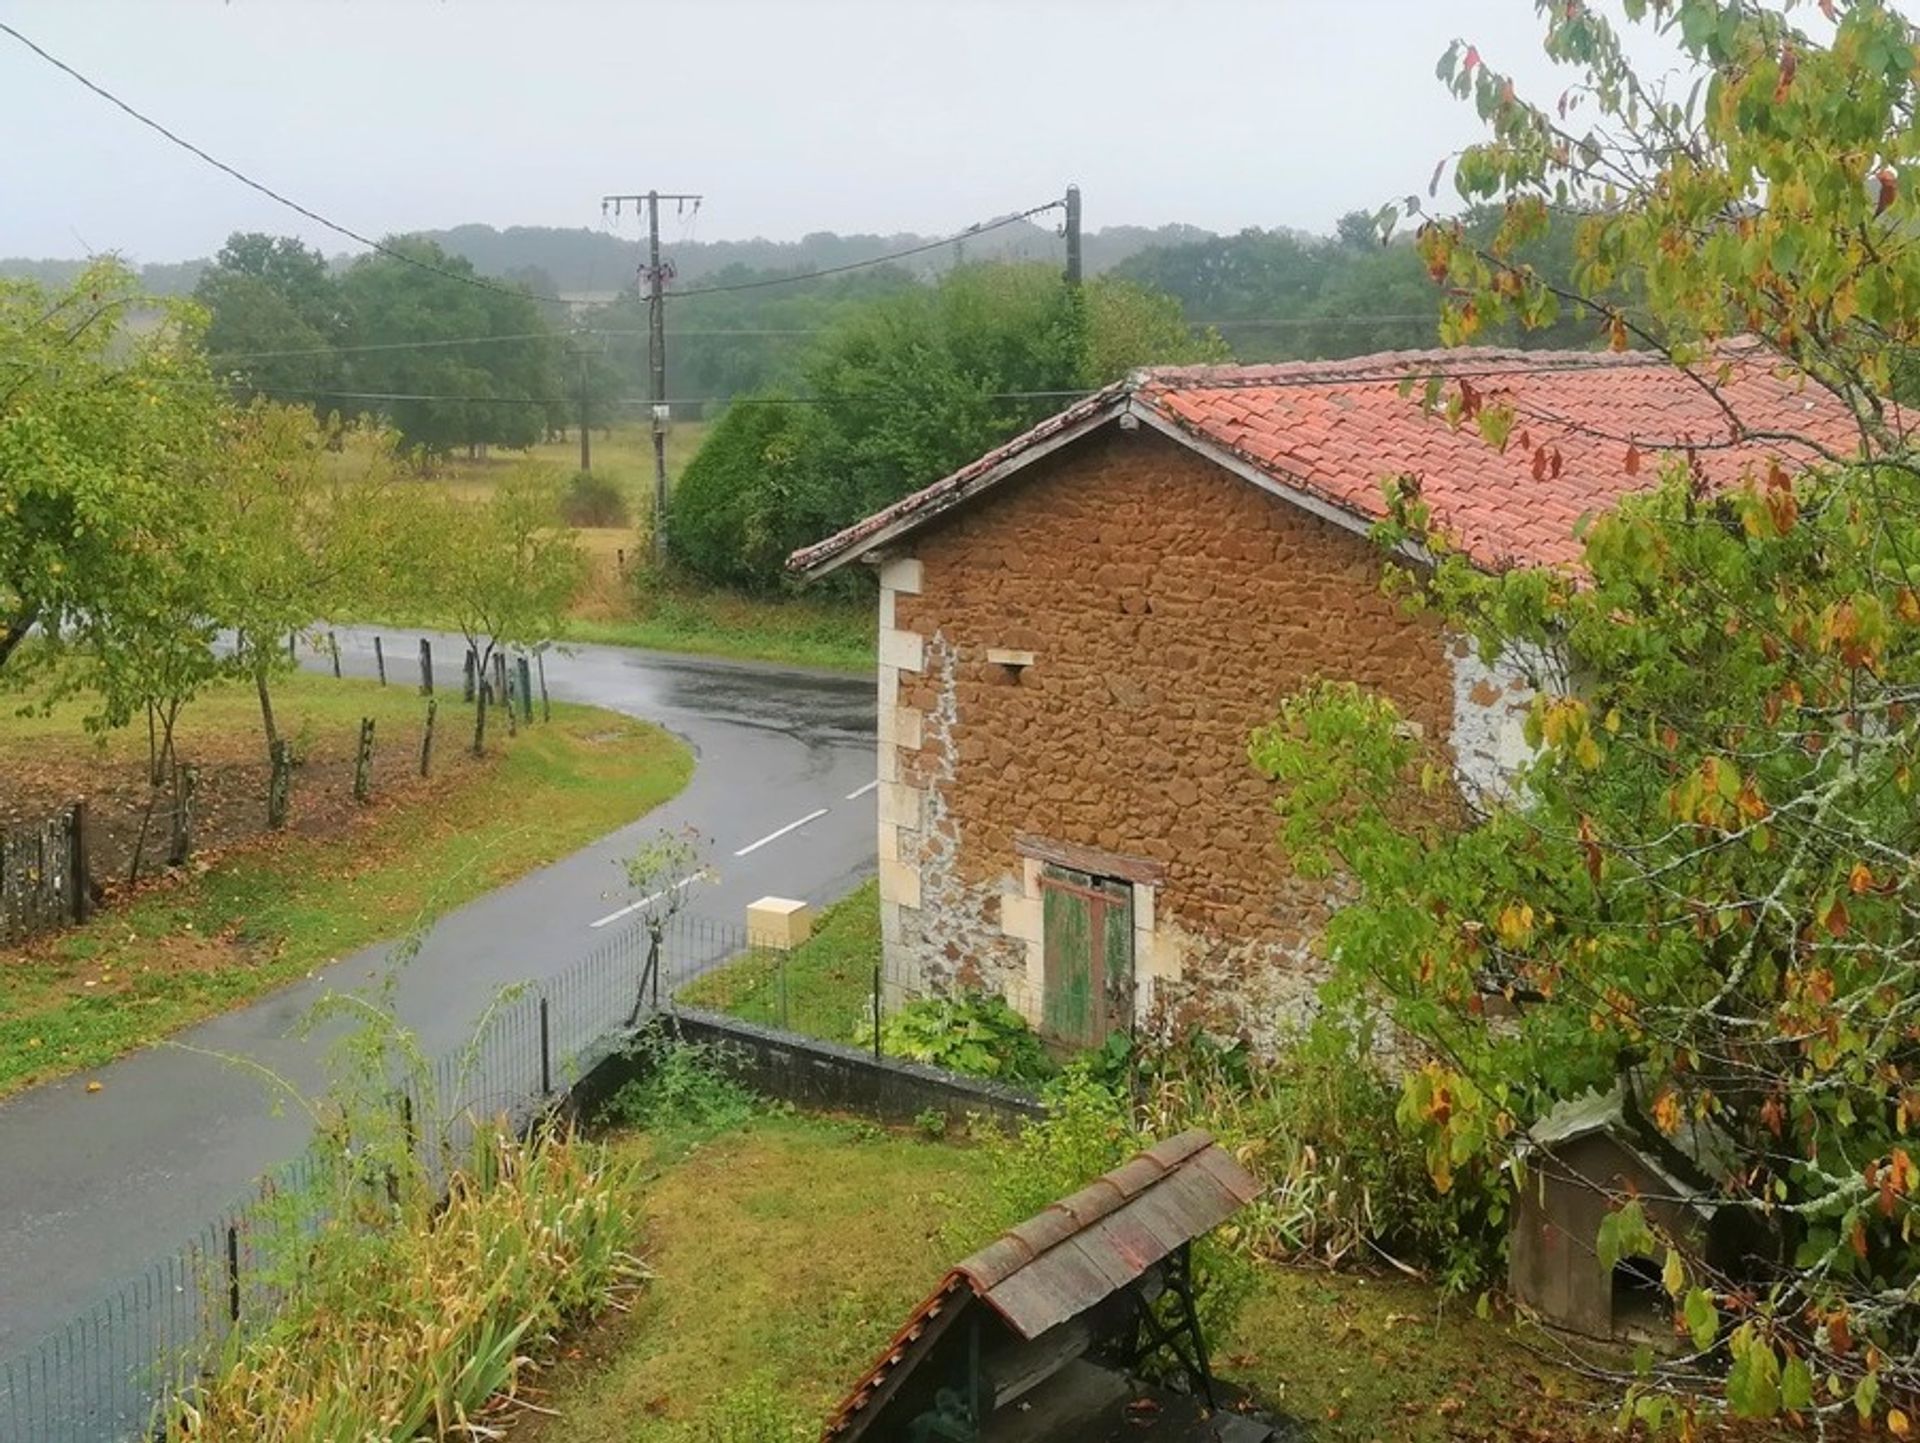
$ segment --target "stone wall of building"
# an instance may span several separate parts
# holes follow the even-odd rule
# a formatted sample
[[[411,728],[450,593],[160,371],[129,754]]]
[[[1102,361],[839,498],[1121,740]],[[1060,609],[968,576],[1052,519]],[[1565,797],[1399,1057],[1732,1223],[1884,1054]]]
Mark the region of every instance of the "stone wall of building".
[[[1040,842],[1090,849],[1141,864],[1134,897],[1136,1018],[1185,1010],[1212,1024],[1261,1035],[1304,1003],[1319,978],[1310,945],[1327,912],[1325,885],[1294,877],[1276,843],[1271,786],[1248,763],[1248,738],[1285,696],[1319,677],[1352,680],[1389,696],[1431,736],[1452,735],[1458,709],[1486,707],[1471,746],[1475,757],[1505,755],[1517,696],[1498,673],[1460,677],[1473,659],[1429,620],[1412,617],[1380,591],[1381,555],[1366,538],[1299,509],[1152,431],[1112,428],[1042,460],[987,498],[924,531],[880,570],[880,874],[888,973],[914,990],[978,981],[999,987],[1037,1019],[1041,988]]]

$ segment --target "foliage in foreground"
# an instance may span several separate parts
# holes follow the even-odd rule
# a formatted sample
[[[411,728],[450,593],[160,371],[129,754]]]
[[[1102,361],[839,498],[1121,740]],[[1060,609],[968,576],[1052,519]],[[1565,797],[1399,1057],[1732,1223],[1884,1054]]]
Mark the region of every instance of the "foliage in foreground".
[[[250,1304],[193,1386],[163,1405],[165,1438],[323,1443],[341,1439],[475,1438],[509,1405],[533,1358],[560,1325],[603,1308],[642,1272],[630,1253],[637,1225],[631,1171],[562,1125],[544,1122],[522,1139],[507,1120],[478,1116],[468,1095],[477,1082],[479,1043],[510,991],[485,1012],[450,1067],[433,1068],[391,1010],[395,976],[390,974],[378,999],[329,994],[302,1024],[308,1032],[344,1017],[351,1025],[331,1050],[332,1085],[314,1102],[280,1082],[316,1126],[307,1184],[269,1192],[248,1228],[260,1256],[246,1275]],[[395,1106],[394,1079],[407,1080],[409,1107]]]
[[[716,1048],[681,1041],[658,1023],[638,1036],[631,1053],[639,1065],[639,1075],[623,1084],[606,1103],[603,1119],[639,1129],[676,1141],[700,1140],[745,1124],[761,1106],[756,1097],[729,1075],[724,1058]]]
[[[471,1437],[482,1423],[506,1410],[534,1355],[560,1325],[599,1310],[640,1271],[625,1251],[633,1237],[631,1181],[595,1145],[556,1129],[522,1142],[503,1130],[481,1140],[468,1167],[455,1174],[443,1205],[417,1184],[400,1204],[388,1200],[386,1177],[342,1162],[329,1220],[287,1260],[285,1305],[272,1323],[228,1348],[207,1384],[172,1409],[168,1438],[311,1440]]]
[[[1583,582],[1537,570],[1485,575],[1450,555],[1412,485],[1397,487],[1391,539],[1415,539],[1440,558],[1429,596],[1449,620],[1532,673],[1534,755],[1511,799],[1487,798],[1464,832],[1433,824],[1416,795],[1443,772],[1383,699],[1325,685],[1293,698],[1253,754],[1279,783],[1284,840],[1296,864],[1342,867],[1360,894],[1328,927],[1327,947],[1346,991],[1378,990],[1432,1059],[1409,1076],[1399,1118],[1423,1142],[1436,1187],[1498,1204],[1514,1184],[1518,1133],[1557,1102],[1619,1084],[1646,1142],[1697,1170],[1723,1216],[1753,1236],[1740,1258],[1710,1257],[1690,1238],[1660,1236],[1626,1198],[1594,1241],[1602,1261],[1641,1253],[1658,1263],[1688,1355],[1645,1373],[1629,1397],[1631,1415],[1655,1422],[1715,1395],[1739,1416],[1866,1420],[1905,1434],[1920,1387],[1920,1179],[1911,1136],[1920,1120],[1920,844],[1911,792],[1920,755],[1920,456],[1895,407],[1898,357],[1920,336],[1920,202],[1910,184],[1920,32],[1880,0],[1827,3],[1813,35],[1793,7],[1738,0],[1628,0],[1628,19],[1664,27],[1705,74],[1684,104],[1636,76],[1616,31],[1585,4],[1540,3],[1549,53],[1584,72],[1572,95],[1600,111],[1589,135],[1567,132],[1568,106],[1531,106],[1462,43],[1441,61],[1441,77],[1476,104],[1492,135],[1458,161],[1461,196],[1505,203],[1502,229],[1484,244],[1454,221],[1423,227],[1422,253],[1452,293],[1442,335],[1463,342],[1495,316],[1543,326],[1570,306],[1613,344],[1654,346],[1725,410],[1725,436],[1614,436],[1626,472],[1667,446],[1662,487],[1585,529]],[[1773,375],[1851,421],[1848,438],[1755,432],[1728,377],[1741,366]],[[1517,405],[1459,382],[1429,389],[1450,418],[1558,470]],[[1550,285],[1516,253],[1565,206],[1585,206],[1575,290]],[[1707,483],[1695,447],[1763,443],[1779,455],[1724,491]],[[1622,273],[1640,272],[1651,323],[1635,322],[1597,297]]]
[[[884,1018],[879,1032],[884,1054],[967,1074],[1015,1084],[1040,1083],[1056,1071],[1042,1042],[1023,1017],[996,993],[968,993],[956,996],[925,997],[908,1002]],[[856,1046],[872,1045],[872,1027],[869,1022],[855,1037]]]

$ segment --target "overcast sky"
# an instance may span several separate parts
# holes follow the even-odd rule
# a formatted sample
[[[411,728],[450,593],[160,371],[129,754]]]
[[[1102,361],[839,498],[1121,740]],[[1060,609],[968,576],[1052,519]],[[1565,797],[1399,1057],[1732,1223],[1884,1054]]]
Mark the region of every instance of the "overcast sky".
[[[672,3],[560,0],[0,0],[0,17],[109,90],[223,159],[344,225],[375,234],[463,223],[598,225],[603,192],[652,188],[704,192],[696,238],[795,237],[814,230],[942,233],[1058,195],[1070,179],[1084,188],[1087,226],[1182,221],[1221,231],[1282,224],[1325,231],[1339,213],[1424,189],[1437,159],[1480,134],[1475,117],[1433,79],[1434,60],[1456,34],[1473,40],[1490,62],[1529,76],[1547,100],[1561,87],[1542,56],[1533,0],[680,0]],[[0,34],[0,255],[67,256],[116,249],[141,262],[209,255],[236,228],[297,234],[332,251],[354,248],[182,153]]]

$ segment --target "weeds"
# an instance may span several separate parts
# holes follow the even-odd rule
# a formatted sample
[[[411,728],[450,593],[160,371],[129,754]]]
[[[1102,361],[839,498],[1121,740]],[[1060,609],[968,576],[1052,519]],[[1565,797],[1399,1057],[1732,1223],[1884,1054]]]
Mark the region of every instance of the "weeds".
[[[656,1028],[643,1033],[633,1046],[642,1074],[624,1084],[609,1101],[605,1110],[608,1119],[680,1143],[698,1142],[746,1124],[761,1108],[757,1098],[727,1073],[724,1059],[716,1048],[681,1041]]]

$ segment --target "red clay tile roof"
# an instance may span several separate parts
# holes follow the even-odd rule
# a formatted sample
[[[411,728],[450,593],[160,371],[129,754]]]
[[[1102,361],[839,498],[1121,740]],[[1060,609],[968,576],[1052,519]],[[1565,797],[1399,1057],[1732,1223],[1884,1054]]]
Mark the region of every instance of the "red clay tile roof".
[[[1734,485],[1746,469],[1776,459],[1794,470],[1815,460],[1816,451],[1794,437],[1812,438],[1831,453],[1852,456],[1859,442],[1851,416],[1829,392],[1777,373],[1759,348],[1732,346],[1723,353],[1731,372],[1718,392],[1743,429],[1699,382],[1659,357],[1641,353],[1531,352],[1488,348],[1392,353],[1337,361],[1145,370],[1088,397],[958,471],[789,559],[792,570],[818,575],[920,526],[1088,430],[1128,413],[1228,464],[1243,466],[1308,501],[1367,525],[1384,514],[1383,483],[1391,477],[1416,476],[1437,524],[1481,566],[1577,562],[1576,522],[1657,480],[1660,451],[1691,450],[1710,485]],[[1505,451],[1489,447],[1473,425],[1457,427],[1423,407],[1424,380],[1435,375],[1470,383],[1487,404],[1511,406],[1517,419]],[[1629,449],[1641,453],[1635,472],[1628,472]],[[1407,376],[1418,378],[1409,395],[1400,394]],[[1536,476],[1535,451],[1548,453]]]

